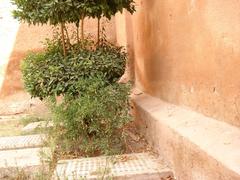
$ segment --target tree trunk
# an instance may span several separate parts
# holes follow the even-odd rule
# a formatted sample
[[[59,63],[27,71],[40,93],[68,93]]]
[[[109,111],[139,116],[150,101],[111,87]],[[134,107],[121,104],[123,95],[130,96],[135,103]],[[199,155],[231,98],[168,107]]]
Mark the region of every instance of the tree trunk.
[[[66,57],[66,50],[65,41],[64,28],[64,23],[61,23],[61,28],[60,26],[61,32],[62,43],[63,53],[64,57]]]

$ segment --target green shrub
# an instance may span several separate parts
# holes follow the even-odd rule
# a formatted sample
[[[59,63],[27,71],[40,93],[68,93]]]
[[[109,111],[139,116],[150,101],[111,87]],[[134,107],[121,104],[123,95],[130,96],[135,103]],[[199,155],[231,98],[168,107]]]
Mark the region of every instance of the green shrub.
[[[46,51],[39,53],[31,53],[23,62],[21,67],[25,86],[27,91],[34,97],[38,97],[42,99],[52,98],[51,105],[51,110],[55,126],[51,133],[52,138],[54,136],[61,152],[79,152],[84,155],[101,154],[109,154],[119,152],[122,148],[122,142],[123,138],[122,133],[123,129],[130,120],[128,112],[128,97],[130,88],[129,85],[118,84],[117,81],[123,73],[126,59],[126,55],[122,50],[122,48],[114,46],[105,42],[96,48],[91,41],[88,40],[72,46],[65,59],[61,52],[60,41],[56,40],[54,41],[48,41]],[[56,96],[62,95],[62,102],[56,102]]]
[[[24,60],[22,64],[21,68],[23,75],[24,84],[27,91],[34,97],[39,97],[41,100],[50,96],[57,96],[71,93],[73,95],[77,96],[81,93],[81,89],[77,88],[79,81],[83,78],[87,78],[91,76],[96,76],[101,75],[109,83],[114,83],[120,78],[124,71],[124,67],[127,56],[122,50],[122,48],[114,46],[110,44],[105,43],[95,49],[91,47],[91,42],[87,42],[90,44],[88,47],[85,43],[84,46],[75,45],[64,60],[61,50],[60,41],[56,41],[54,42],[48,42],[46,51],[39,53],[32,53],[27,56]]]
[[[130,119],[128,112],[128,107],[129,105],[128,98],[130,86],[128,85],[114,83],[112,84],[107,84],[105,80],[101,77],[93,77],[91,78],[81,79],[78,84],[83,93],[76,98],[76,97],[69,95],[65,96],[62,103],[58,104],[56,102],[52,104],[52,111],[54,115],[54,122],[56,126],[57,143],[61,149],[61,151],[72,152],[81,152],[83,155],[110,154],[118,152],[122,149],[123,135],[122,133],[125,126],[129,123]]]

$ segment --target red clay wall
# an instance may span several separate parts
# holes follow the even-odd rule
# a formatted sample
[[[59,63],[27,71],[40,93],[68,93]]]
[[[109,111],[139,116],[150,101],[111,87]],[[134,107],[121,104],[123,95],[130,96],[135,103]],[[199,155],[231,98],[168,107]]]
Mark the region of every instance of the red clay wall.
[[[240,1],[236,0],[186,0],[176,1],[170,0],[166,1],[162,0],[136,0],[137,11],[132,18],[128,15],[116,18],[125,19],[126,29],[124,29],[127,38],[123,38],[121,33],[117,33],[118,41],[123,39],[129,48],[134,52],[135,56],[134,60],[136,84],[140,88],[151,95],[181,106],[187,106],[206,115],[219,119],[240,127],[240,21]],[[117,22],[117,30],[122,31],[118,27],[122,25]]]

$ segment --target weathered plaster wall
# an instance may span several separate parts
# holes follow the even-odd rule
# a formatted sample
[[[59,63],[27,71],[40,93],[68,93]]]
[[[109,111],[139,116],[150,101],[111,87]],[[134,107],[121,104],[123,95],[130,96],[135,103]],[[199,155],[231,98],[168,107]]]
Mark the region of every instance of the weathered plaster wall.
[[[11,52],[9,59],[0,60],[2,61],[6,61],[6,70],[3,76],[3,80],[2,87],[0,85],[0,99],[10,95],[13,95],[20,91],[23,91],[23,85],[20,68],[20,62],[26,55],[30,51],[39,51],[43,49],[43,44],[44,40],[52,36],[52,26],[29,26],[26,24],[21,24],[17,32],[16,39],[14,36],[14,47],[10,50]],[[105,27],[106,33],[110,41],[115,42],[116,40],[115,29],[114,18],[109,22],[103,19],[102,23]],[[90,34],[95,37],[97,33],[97,20],[93,19],[85,19],[85,31],[86,35]],[[69,26],[67,27],[70,29],[73,27]],[[1,44],[5,42],[0,42]]]
[[[27,52],[32,51],[37,51],[41,50],[44,46],[40,43],[47,37],[50,37],[51,28],[47,26],[40,26],[42,27],[34,26],[29,26],[25,24],[23,24],[19,26],[14,44],[9,59],[5,59],[3,60],[7,62],[7,66],[4,74],[4,78],[3,83],[1,88],[0,86],[0,98],[17,93],[19,91],[23,90],[23,84],[21,80],[20,61],[26,56]]]
[[[240,127],[240,70],[240,1],[236,0],[183,0],[179,1],[169,0],[136,0],[137,11],[133,17],[127,20],[132,22],[132,27],[127,26],[128,31],[133,31],[132,35],[133,42],[128,42],[129,46],[133,47],[135,56],[134,62],[135,66],[136,83],[139,88],[154,96],[175,104],[189,107],[204,114]],[[126,36],[130,36],[128,32]]]

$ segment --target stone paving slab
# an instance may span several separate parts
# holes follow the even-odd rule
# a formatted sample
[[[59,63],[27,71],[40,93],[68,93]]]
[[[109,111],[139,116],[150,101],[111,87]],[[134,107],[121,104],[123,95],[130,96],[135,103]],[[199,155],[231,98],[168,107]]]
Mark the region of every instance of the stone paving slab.
[[[49,153],[50,152],[49,148],[43,147],[45,148],[32,148],[24,149],[12,150],[0,151],[0,168],[5,168],[16,167],[21,168],[28,167],[37,166],[41,165],[42,161],[40,156],[41,152]]]
[[[65,160],[59,161],[56,168],[54,173],[53,180],[62,180],[69,179],[67,180],[82,179],[92,180],[95,179],[107,179],[111,178],[121,180],[173,180],[174,178],[173,174],[170,169],[163,165],[155,158],[151,155],[147,153],[140,153],[138,154],[134,154],[114,156],[110,156],[106,157],[106,156],[99,157],[78,159],[72,160]]]
[[[44,121],[40,121],[38,122],[34,122],[29,124],[22,128],[22,131],[25,132],[30,132],[36,130],[38,128],[48,128],[53,127],[53,123],[52,122]]]
[[[6,179],[6,180],[13,176],[12,180],[16,178],[14,178],[18,173],[18,172],[23,170],[25,174],[26,173],[30,175],[34,175],[36,173],[42,172],[46,172],[48,170],[46,165],[45,167],[46,161],[48,159],[44,159],[41,155],[42,154],[46,154],[50,155],[50,151],[51,152],[49,148],[43,147],[45,148],[36,148],[22,149],[16,150],[0,151],[0,179]]]
[[[0,150],[8,150],[15,149],[28,148],[39,147],[43,146],[43,144],[46,138],[46,136],[42,134],[38,134],[36,135],[18,136],[5,137],[1,137],[0,140]]]

